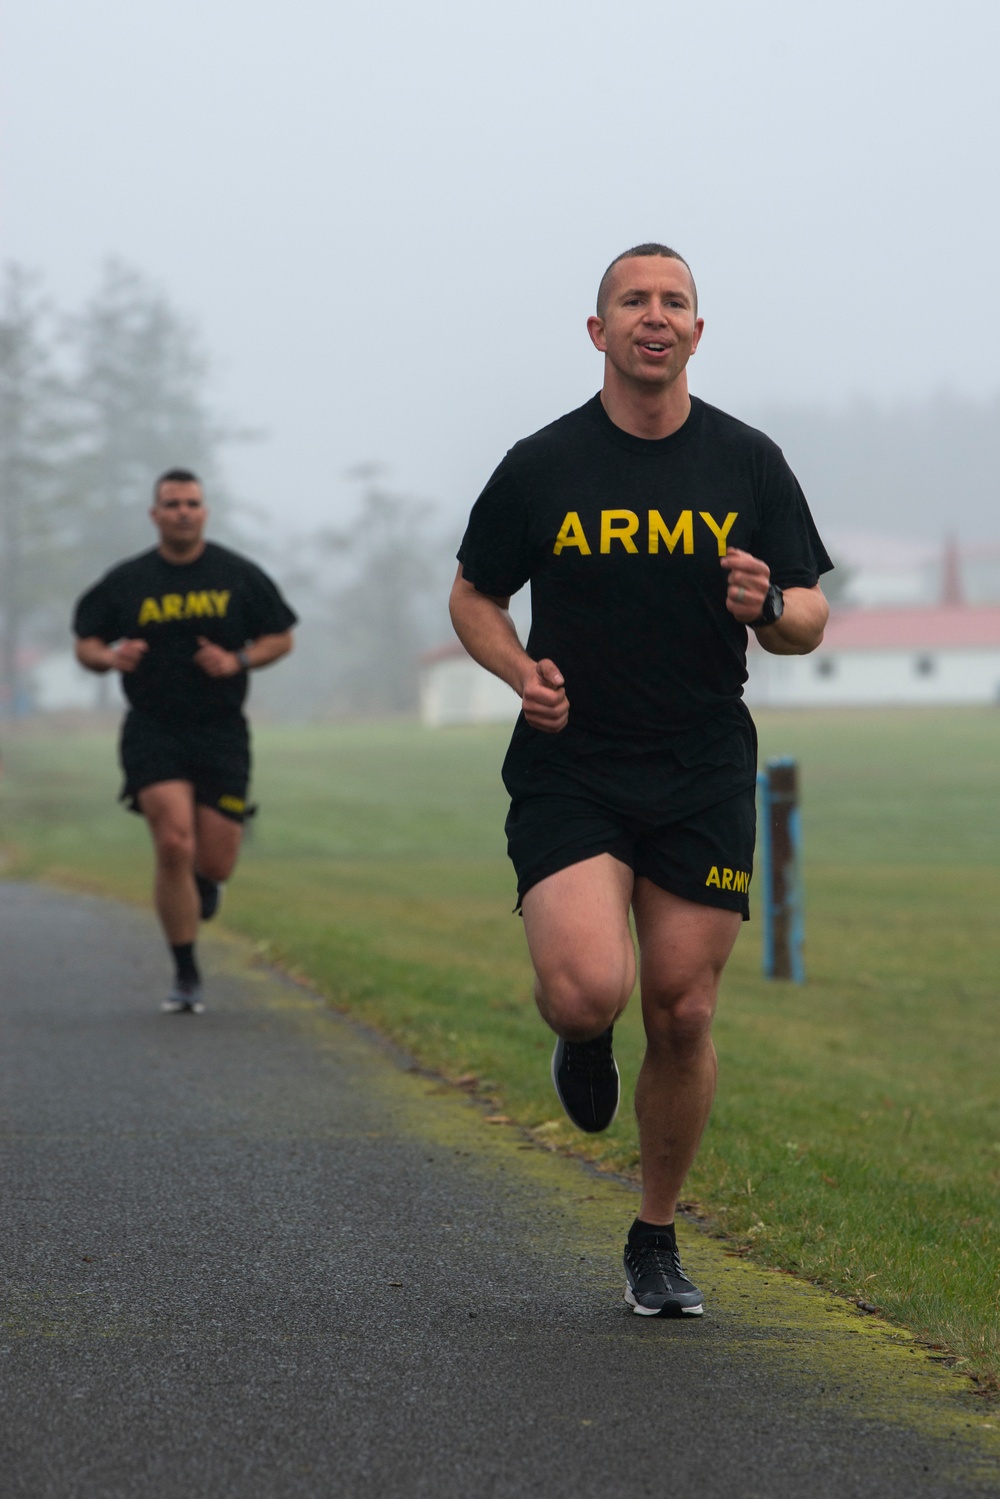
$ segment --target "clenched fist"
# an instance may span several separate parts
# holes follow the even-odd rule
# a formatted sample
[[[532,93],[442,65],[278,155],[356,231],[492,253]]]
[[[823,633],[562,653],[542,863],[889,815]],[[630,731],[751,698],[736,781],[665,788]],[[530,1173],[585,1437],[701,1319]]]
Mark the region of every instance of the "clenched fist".
[[[563,676],[552,661],[544,659],[534,663],[522,686],[522,704],[526,721],[533,727],[548,733],[559,733],[566,725],[569,714],[569,701],[566,694]]]
[[[760,616],[770,583],[769,565],[746,552],[731,547],[721,561],[721,566],[729,572],[726,602],[727,609],[740,623],[749,624]]]
[[[112,668],[124,673],[130,673],[136,670],[142,659],[149,649],[148,642],[140,638],[121,640],[112,650]]]
[[[236,675],[243,669],[235,652],[226,649],[210,641],[204,637],[198,637],[199,648],[194,657],[195,663],[208,675],[213,678],[223,678]]]

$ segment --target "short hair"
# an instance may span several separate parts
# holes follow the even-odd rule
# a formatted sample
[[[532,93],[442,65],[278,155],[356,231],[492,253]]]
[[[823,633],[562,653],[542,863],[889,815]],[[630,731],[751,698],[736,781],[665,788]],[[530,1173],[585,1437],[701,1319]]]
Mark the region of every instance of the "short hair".
[[[684,257],[667,245],[656,242],[648,242],[633,247],[622,252],[610,263],[600,281],[597,296],[596,310],[598,317],[604,318],[607,308],[609,283],[611,275],[616,265],[625,259],[639,257],[661,257],[680,261],[688,271],[691,279],[694,296],[694,309],[697,314],[697,290],[691,269]]]
[[[200,480],[193,471],[179,467],[169,469],[160,475],[154,483],[153,492],[154,503],[157,503],[160,497],[160,489],[163,484],[169,482],[202,484]]]

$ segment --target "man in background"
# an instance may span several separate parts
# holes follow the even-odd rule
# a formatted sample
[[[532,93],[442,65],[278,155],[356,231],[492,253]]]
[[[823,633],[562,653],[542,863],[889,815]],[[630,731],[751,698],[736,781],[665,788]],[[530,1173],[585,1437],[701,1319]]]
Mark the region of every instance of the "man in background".
[[[73,623],[78,661],[93,672],[119,671],[129,710],[122,725],[120,753],[125,779],[120,799],[147,820],[155,851],[155,906],[174,961],[174,983],[161,1008],[170,1013],[204,1011],[203,987],[195,950],[199,920],[211,919],[218,907],[222,883],[231,875],[240,850],[250,772],[249,730],[242,711],[250,672],[273,663],[291,650],[295,615],[268,576],[251,561],[203,537],[208,512],[197,475],[177,467],[156,480],[151,516],[159,535],[158,546],[116,566],[78,600]]]
[[[506,826],[541,1014],[557,1036],[551,1071],[560,1101],[578,1128],[597,1133],[616,1117],[620,1087],[611,1034],[637,977],[629,910],[638,938],[646,1052],[636,1087],[643,1197],[625,1247],[626,1299],[640,1315],[700,1315],[703,1295],[682,1270],[673,1227],[678,1198],[710,1113],[717,1073],[711,1029],[721,975],[748,907],[755,829],[756,735],[742,698],[748,627],[764,649],[777,654],[805,654],[820,644],[828,612],[817,578],[831,566],[802,494],[780,451],[767,437],[688,394],[687,366],[703,334],[695,284],[684,258],[663,244],[643,244],[616,258],[603,277],[587,331],[604,358],[604,388],[590,402],[511,448],[475,504],[461,548],[451,604],[455,629],[472,657],[510,684],[523,702],[502,773],[512,801]],[[533,625],[525,649],[508,614],[509,597],[530,581]]]

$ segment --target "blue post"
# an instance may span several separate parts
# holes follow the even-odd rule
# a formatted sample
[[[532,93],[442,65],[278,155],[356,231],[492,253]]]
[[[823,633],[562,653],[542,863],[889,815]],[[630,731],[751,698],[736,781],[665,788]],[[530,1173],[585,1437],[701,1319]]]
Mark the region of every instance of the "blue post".
[[[762,944],[762,970],[765,976],[773,975],[774,959],[774,925],[773,916],[770,831],[771,819],[770,785],[768,773],[764,770],[757,773],[758,806],[756,868],[756,886],[763,919]]]
[[[783,757],[768,761],[764,772],[758,775],[760,797],[759,841],[762,903],[764,909],[763,970],[766,976],[801,983],[805,981],[803,950],[804,936],[803,889],[801,869],[801,823],[798,804],[797,767],[794,759]]]

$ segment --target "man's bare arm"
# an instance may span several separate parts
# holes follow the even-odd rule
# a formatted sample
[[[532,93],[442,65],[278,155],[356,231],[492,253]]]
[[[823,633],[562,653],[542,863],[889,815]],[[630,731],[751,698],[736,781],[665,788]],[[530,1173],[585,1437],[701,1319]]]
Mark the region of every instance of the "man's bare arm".
[[[84,637],[76,640],[75,649],[76,659],[87,669],[100,674],[113,670],[124,672],[133,672],[148,649],[148,643],[141,639],[124,639],[111,646],[99,637]]]
[[[770,653],[778,655],[810,654],[821,643],[829,616],[829,605],[819,586],[811,588],[790,588],[783,591],[784,608],[781,617],[773,624],[757,628],[755,632],[760,645]]]
[[[247,648],[247,654],[251,668],[258,669],[272,664],[292,651],[294,644],[293,631],[290,629],[279,633],[264,635],[252,642]]]
[[[553,662],[546,660],[536,662],[526,652],[520,642],[508,608],[510,598],[489,596],[478,591],[464,576],[460,565],[450,596],[450,613],[456,633],[471,656],[481,665],[508,683],[521,698],[526,720],[534,727],[553,734],[564,728],[568,719],[569,707],[563,676]]]
[[[769,653],[783,655],[808,654],[820,644],[829,615],[829,606],[818,585],[811,588],[791,587],[783,591],[783,614],[774,624],[754,628],[753,622],[761,613],[770,583],[770,573],[767,563],[739,549],[730,548],[721,560],[721,565],[728,575],[726,608],[738,621],[754,629],[759,643]]]

